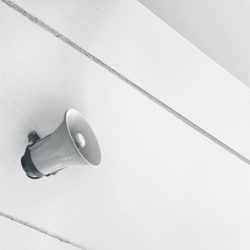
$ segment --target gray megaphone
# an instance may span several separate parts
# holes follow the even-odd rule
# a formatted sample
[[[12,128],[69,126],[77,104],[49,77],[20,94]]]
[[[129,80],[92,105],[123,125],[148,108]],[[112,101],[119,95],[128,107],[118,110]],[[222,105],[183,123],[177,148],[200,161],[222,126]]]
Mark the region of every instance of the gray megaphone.
[[[29,134],[29,140],[30,144],[27,146],[24,154],[21,160],[22,166],[28,177],[35,179],[54,174],[63,169],[69,166],[76,165],[87,165],[94,168],[99,167],[101,160],[101,154],[99,145],[96,136],[88,123],[87,123],[80,112],[70,109],[65,112],[64,119],[58,128],[51,134],[41,139],[35,131]]]

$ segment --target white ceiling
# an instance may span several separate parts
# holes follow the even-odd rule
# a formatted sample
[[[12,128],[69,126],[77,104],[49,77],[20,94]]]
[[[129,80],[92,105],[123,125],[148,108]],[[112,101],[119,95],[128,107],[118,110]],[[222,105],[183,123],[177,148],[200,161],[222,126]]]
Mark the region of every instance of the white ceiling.
[[[250,72],[249,68],[250,62],[250,2],[247,0],[219,0],[138,0],[142,3],[172,27],[209,56],[248,86],[250,86]]]
[[[0,178],[0,210],[78,243],[89,249],[104,250],[201,249],[243,250],[250,247],[249,229],[250,219],[250,167],[191,128],[105,69],[6,5],[0,2],[0,101],[0,143],[1,155]],[[221,68],[136,1],[110,0],[61,0],[59,4],[58,0],[17,0],[18,4],[53,27],[155,96],[195,122],[214,135],[249,158],[250,148],[249,136],[250,118],[250,101],[248,88]],[[99,140],[103,157],[103,165],[98,169],[73,166],[51,177],[38,180],[27,179],[21,167],[20,159],[27,144],[27,133],[34,129],[43,137],[55,129],[62,120],[64,111],[70,107],[81,111],[93,128]],[[41,249],[58,249],[54,241],[43,242],[44,236],[36,240],[47,246]],[[0,242],[0,249],[8,249],[8,241]],[[6,229],[15,232],[19,230],[13,224]],[[28,244],[25,236],[21,245]]]

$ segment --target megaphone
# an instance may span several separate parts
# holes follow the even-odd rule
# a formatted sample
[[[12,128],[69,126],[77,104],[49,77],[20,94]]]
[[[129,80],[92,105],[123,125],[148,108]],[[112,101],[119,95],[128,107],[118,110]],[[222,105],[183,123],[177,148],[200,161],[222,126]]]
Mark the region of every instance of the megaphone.
[[[65,112],[64,119],[57,129],[52,133],[41,139],[35,131],[29,134],[29,143],[21,160],[22,166],[28,177],[35,179],[56,174],[59,171],[69,166],[76,165],[87,165],[93,168],[97,168],[100,164],[101,160],[101,154],[99,145],[96,136],[88,123],[86,122],[81,113],[73,109],[70,109]]]

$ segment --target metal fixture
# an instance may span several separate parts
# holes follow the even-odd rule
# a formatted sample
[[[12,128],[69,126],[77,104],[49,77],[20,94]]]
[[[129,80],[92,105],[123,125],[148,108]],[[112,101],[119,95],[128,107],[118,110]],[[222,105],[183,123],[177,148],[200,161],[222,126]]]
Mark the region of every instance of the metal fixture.
[[[57,129],[52,133],[42,138],[35,131],[31,132],[28,136],[29,143],[21,160],[22,166],[28,177],[35,179],[56,174],[59,171],[67,167],[74,165],[87,165],[96,169],[100,164],[101,160],[101,154],[99,145],[95,135],[89,124],[86,122],[81,113],[72,109],[65,112],[64,119]]]

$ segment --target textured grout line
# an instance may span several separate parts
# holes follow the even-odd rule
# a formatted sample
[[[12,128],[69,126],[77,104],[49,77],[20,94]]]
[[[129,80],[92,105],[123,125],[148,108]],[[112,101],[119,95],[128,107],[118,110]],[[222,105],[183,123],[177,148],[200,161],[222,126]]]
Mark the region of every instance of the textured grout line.
[[[70,245],[79,249],[83,250],[87,250],[86,248],[77,243],[64,238],[56,234],[49,232],[46,230],[42,228],[36,226],[32,224],[22,220],[18,218],[5,213],[1,211],[0,212],[0,216],[10,220],[27,227],[44,234],[47,236],[51,237],[62,242]]]
[[[166,110],[186,124],[194,129],[200,133],[238,158],[249,165],[250,165],[250,159],[249,159],[232,148],[197,125],[187,118],[182,115],[166,104],[148,92],[132,81],[127,78],[111,67],[93,55],[71,40],[50,26],[28,12],[13,2],[9,0],[0,0],[4,3],[27,18],[32,22],[36,24],[53,35],[85,56],[111,73],[130,86],[142,94],[161,107]]]

